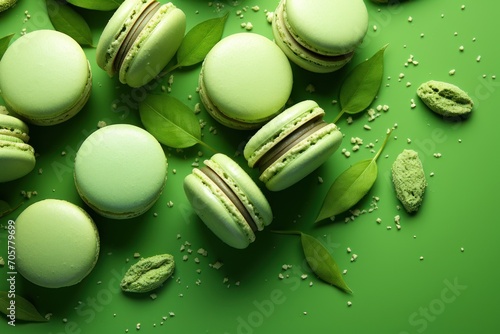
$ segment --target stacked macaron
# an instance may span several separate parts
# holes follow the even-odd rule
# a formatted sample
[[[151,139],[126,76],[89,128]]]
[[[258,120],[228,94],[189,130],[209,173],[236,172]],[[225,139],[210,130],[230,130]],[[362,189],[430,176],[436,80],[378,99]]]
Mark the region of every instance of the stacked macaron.
[[[120,82],[133,87],[139,87],[146,84],[159,74],[175,54],[184,36],[186,24],[185,14],[178,8],[171,3],[161,5],[157,0],[125,0],[115,12],[104,29],[97,45],[96,54],[97,64],[111,76],[118,73]]]
[[[0,114],[0,182],[7,182],[17,179],[26,175],[34,169],[35,165],[35,157],[33,147],[28,144],[29,138],[29,127],[21,120],[12,116]]]
[[[82,48],[76,41],[67,35],[53,30],[38,30],[29,33],[19,38],[8,47],[0,63],[0,93],[11,111],[15,113],[28,122],[38,125],[51,125],[60,123],[69,119],[74,116],[83,108],[90,96],[92,85],[92,77],[90,65]]]
[[[253,33],[238,33],[224,38],[211,49],[203,63],[199,78],[199,96],[208,113],[216,120],[225,126],[236,129],[256,129],[283,110],[291,92],[293,79],[290,65],[286,57],[272,41],[260,35]]]
[[[287,188],[299,181],[323,164],[340,146],[343,136],[335,124],[326,122],[322,119],[326,112],[313,100],[305,100],[290,107],[267,123],[252,136],[244,148],[244,155],[250,167],[258,167],[261,173],[259,178],[269,190],[276,191]]]
[[[332,72],[341,68],[351,60],[355,50],[362,42],[366,34],[368,26],[368,13],[363,0],[281,0],[275,12],[272,24],[274,37],[277,44],[290,59],[299,66],[310,71],[320,73]]]
[[[184,180],[184,188],[186,195],[194,210],[210,230],[224,242],[232,247],[241,249],[246,247],[255,240],[255,233],[271,223],[272,219],[272,213],[270,205],[261,191],[251,178],[235,161],[223,154],[217,153],[210,159],[205,161],[203,167],[194,169]]]

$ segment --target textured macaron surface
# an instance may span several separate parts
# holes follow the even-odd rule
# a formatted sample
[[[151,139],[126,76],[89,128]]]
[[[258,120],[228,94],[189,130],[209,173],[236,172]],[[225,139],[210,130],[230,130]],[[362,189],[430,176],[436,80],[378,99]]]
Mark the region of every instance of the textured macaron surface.
[[[16,240],[17,268],[24,277],[33,283],[44,287],[55,288],[73,285],[79,282],[90,273],[97,261],[99,250],[99,237],[97,229],[93,221],[83,209],[67,201],[52,199],[47,199],[35,203],[26,208],[19,216],[16,221]]]
[[[284,18],[287,28],[297,41],[306,48],[323,55],[341,55],[353,51],[362,41],[367,31],[368,25],[368,12],[363,0],[284,0]]]
[[[163,190],[166,178],[167,168],[167,161],[162,147],[154,137],[142,128],[126,124],[118,124],[104,127],[91,134],[82,144],[76,155],[74,173],[77,190],[86,203],[103,216],[113,218],[130,218],[143,213],[153,205]]]
[[[170,2],[162,6],[157,0],[125,0],[115,12],[104,29],[99,40],[96,51],[96,63],[111,76],[119,72],[119,81],[134,87],[139,87],[149,82],[162,70],[175,54],[184,36],[186,24],[185,13]]]
[[[9,115],[0,114],[0,182],[7,182],[17,179],[26,175],[34,169],[36,161],[35,162],[34,148],[27,143],[29,140],[29,130],[27,125],[21,120]]]
[[[203,85],[207,95],[215,107],[226,116],[233,119],[246,122],[259,122],[270,118],[282,109],[290,95],[293,81],[291,68],[287,58],[273,42],[265,37],[252,33],[238,33],[224,38],[208,53],[203,65]]]
[[[323,122],[324,111],[317,103],[311,100],[305,100],[288,108],[266,124],[253,135],[245,146],[244,155],[250,167],[258,167],[261,172],[259,179],[266,183],[267,188],[275,191],[284,189],[299,181],[323,163],[339,146],[342,140],[342,135],[335,124]]]
[[[210,160],[206,160],[204,167],[200,169],[196,168],[184,179],[184,189],[187,197],[196,213],[210,230],[220,239],[227,244],[238,249],[246,248],[256,238],[255,233],[271,223],[272,217],[271,207],[258,187],[243,169],[228,157],[221,154],[215,154]],[[203,171],[206,167],[218,176],[209,176],[209,171]],[[254,219],[253,223],[249,223],[248,219]],[[243,211],[248,210],[248,215]]]
[[[83,50],[77,42],[65,34],[51,30],[37,30],[20,37],[9,46],[0,63],[0,92],[10,109],[34,123],[54,123],[64,120],[64,115],[69,112],[73,115],[82,107],[81,103],[88,98],[91,74],[86,56]]]

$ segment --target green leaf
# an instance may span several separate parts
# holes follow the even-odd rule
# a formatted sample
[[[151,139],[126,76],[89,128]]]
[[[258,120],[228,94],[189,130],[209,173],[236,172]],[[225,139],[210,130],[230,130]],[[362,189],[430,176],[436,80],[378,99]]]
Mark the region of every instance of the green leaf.
[[[148,131],[156,137],[158,141],[165,145],[175,148],[183,148],[190,147],[201,142],[201,130],[199,122],[192,110],[176,98],[166,95],[149,95],[139,106],[140,117],[143,124]]]
[[[349,74],[342,84],[340,90],[340,102],[343,112],[350,114],[359,113],[368,108],[378,93],[382,81],[384,68],[383,56],[387,45],[386,45],[369,59],[357,65]]]
[[[15,34],[11,34],[0,38],[0,59],[2,58],[8,47],[11,40],[14,35]]]
[[[377,177],[378,168],[376,162],[372,159],[367,159],[356,163],[346,170],[340,175],[336,179],[329,190],[324,200],[324,202],[317,219],[316,222],[344,212],[349,209],[365,196],[367,192],[371,189]]]
[[[274,233],[284,234],[299,235],[301,238],[301,243],[306,261],[313,272],[322,280],[339,288],[345,292],[352,293],[352,291],[345,282],[343,278],[340,270],[332,255],[328,251],[326,247],[317,239],[312,236],[299,231],[279,231],[273,230]]]
[[[108,11],[113,10],[119,7],[123,1],[124,0],[67,0],[67,2],[75,6],[80,7],[86,9],[104,11]]]
[[[19,320],[37,322],[44,322],[49,321],[41,315],[36,309],[33,304],[24,298],[16,294],[14,296],[10,296],[10,294],[4,291],[0,291],[0,311],[6,315],[9,320],[14,320],[9,317],[12,313],[15,320]],[[15,307],[14,311],[11,310]]]
[[[221,39],[226,21],[228,16],[228,12],[225,15],[219,18],[210,19],[200,23],[192,28],[185,36],[177,52],[177,63],[176,67],[192,66],[203,61],[205,57],[215,44]]]
[[[8,203],[3,200],[0,200],[0,218],[1,218],[9,214],[14,211],[18,208],[24,203],[22,202],[20,203],[14,207],[11,207]]]
[[[376,154],[372,159],[363,160],[356,163],[350,167],[337,177],[327,193],[317,218],[316,222],[336,215],[345,212],[361,200],[370,190],[377,179],[378,171],[378,167],[376,161],[381,153],[387,142],[392,130],[388,130],[384,142]]]
[[[48,15],[53,25],[56,30],[66,34],[71,37],[81,45],[93,46],[92,33],[89,26],[83,17],[72,8],[55,0],[46,0],[47,9]]]

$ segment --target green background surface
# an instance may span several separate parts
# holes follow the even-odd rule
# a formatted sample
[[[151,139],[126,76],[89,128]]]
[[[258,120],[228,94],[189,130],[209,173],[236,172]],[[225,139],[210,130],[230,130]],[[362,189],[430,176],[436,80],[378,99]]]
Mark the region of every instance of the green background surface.
[[[165,191],[154,207],[143,216],[125,221],[113,221],[95,215],[80,199],[73,184],[73,158],[83,140],[97,128],[97,122],[140,124],[136,105],[146,96],[148,90],[127,88],[96,66],[94,48],[84,47],[93,71],[93,90],[89,102],[77,116],[63,124],[50,127],[31,126],[31,144],[38,154],[36,170],[20,180],[0,185],[0,198],[14,204],[23,201],[20,191],[37,191],[37,195],[25,200],[20,209],[0,220],[3,227],[31,203],[47,198],[65,199],[88,209],[98,226],[101,239],[101,255],[93,272],[76,286],[54,290],[38,287],[16,275],[16,292],[32,301],[42,314],[52,313],[49,323],[17,323],[14,328],[1,319],[1,333],[115,333],[136,332],[140,322],[140,333],[283,333],[287,332],[348,333],[496,333],[500,330],[498,301],[500,297],[498,260],[500,227],[496,218],[499,161],[496,137],[499,122],[500,82],[498,75],[498,37],[497,22],[500,5],[497,1],[413,0],[386,6],[367,2],[370,23],[366,38],[350,65],[337,73],[323,75],[308,73],[294,66],[293,102],[313,98],[326,110],[328,122],[334,120],[341,108],[331,100],[337,100],[340,84],[350,69],[386,45],[384,78],[380,92],[372,107],[387,105],[391,108],[369,123],[366,113],[356,116],[349,126],[344,115],[338,123],[345,137],[340,149],[352,150],[351,137],[362,137],[364,145],[347,159],[339,150],[324,165],[290,189],[274,193],[265,191],[276,216],[271,226],[257,235],[257,241],[242,251],[221,244],[194,214],[182,191],[182,182],[194,163],[210,157],[212,153],[199,145],[181,151],[164,147],[170,165]],[[398,124],[379,161],[379,176],[372,190],[355,208],[370,209],[374,196],[378,196],[377,209],[345,222],[346,214],[318,226],[313,224],[324,197],[334,179],[351,164],[374,155],[365,145],[371,143],[380,148],[386,129]],[[174,3],[186,12],[188,29],[201,21],[231,12],[223,35],[244,31],[241,22],[252,22],[254,32],[272,38],[271,27],[265,18],[265,10],[273,11],[278,0],[225,1],[209,5],[206,0],[178,0]],[[390,177],[390,166],[398,154],[407,147],[419,152],[429,183],[421,210],[412,216],[399,208]],[[123,294],[117,286],[124,272],[134,261],[135,251],[144,257],[162,253],[173,253],[178,264],[173,278],[155,292],[158,296]],[[418,85],[432,79],[450,82],[466,90],[476,103],[472,116],[464,122],[449,122],[429,111],[415,95]],[[333,255],[353,292],[351,296],[318,280],[305,264],[298,237],[271,233],[270,229],[298,229],[318,237]],[[20,0],[16,7],[0,14],[0,36],[45,28],[52,29],[43,1]],[[203,109],[198,117],[208,123],[203,130],[204,141],[235,159],[258,182],[256,170],[249,170],[240,153],[252,132],[231,130],[216,123]],[[196,90],[199,66],[175,71],[170,93],[194,109],[199,100]],[[111,13],[79,10],[90,23],[96,43]],[[0,230],[0,256],[7,260],[7,230]],[[7,266],[0,269],[0,290],[7,290]],[[240,19],[235,12],[256,5],[261,6],[257,13],[248,8]],[[151,84],[161,94],[161,85],[168,86],[167,79]],[[401,230],[395,229],[394,216],[400,215]],[[404,66],[411,54],[419,64]],[[224,263],[218,270],[209,266],[217,261]],[[200,247],[208,251],[207,257],[196,253]],[[24,23],[26,9],[32,17]],[[359,256],[351,263],[352,252]],[[285,264],[292,266],[286,271],[281,268]],[[412,98],[417,106],[410,108]]]

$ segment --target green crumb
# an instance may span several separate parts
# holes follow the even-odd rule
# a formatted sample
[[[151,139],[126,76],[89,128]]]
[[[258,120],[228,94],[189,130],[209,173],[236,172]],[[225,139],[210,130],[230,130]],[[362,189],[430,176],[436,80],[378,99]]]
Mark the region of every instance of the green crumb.
[[[129,268],[122,280],[120,284],[121,289],[126,292],[142,293],[151,291],[161,286],[173,273],[175,268],[175,264],[173,256],[169,254],[163,254],[145,258],[143,258]]]
[[[418,210],[422,203],[425,190],[427,184],[422,164],[418,156],[417,151],[406,149],[398,155],[392,166],[392,178],[397,197],[403,205],[406,211],[410,213],[418,211]]]
[[[472,99],[461,89],[455,85],[444,82],[431,80],[422,84],[417,90],[417,94],[422,101],[433,111],[438,114],[447,117],[454,117],[458,116],[463,117],[467,116],[472,111],[473,105]]]

